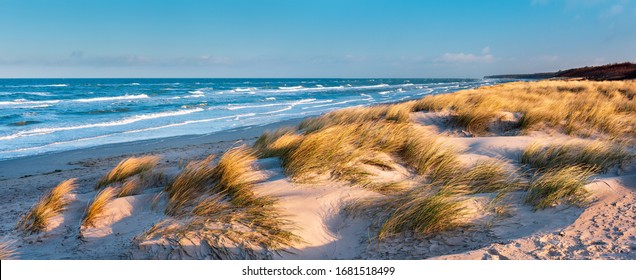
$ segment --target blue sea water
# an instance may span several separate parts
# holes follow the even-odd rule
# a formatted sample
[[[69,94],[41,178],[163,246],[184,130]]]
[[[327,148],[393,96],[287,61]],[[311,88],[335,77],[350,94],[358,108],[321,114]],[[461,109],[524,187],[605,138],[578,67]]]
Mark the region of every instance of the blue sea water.
[[[425,95],[456,91],[501,82],[497,80],[463,79],[0,79],[0,160],[58,151],[68,150],[107,144],[191,134],[205,134],[239,127],[262,125],[288,119],[317,115],[340,108],[421,98]]]

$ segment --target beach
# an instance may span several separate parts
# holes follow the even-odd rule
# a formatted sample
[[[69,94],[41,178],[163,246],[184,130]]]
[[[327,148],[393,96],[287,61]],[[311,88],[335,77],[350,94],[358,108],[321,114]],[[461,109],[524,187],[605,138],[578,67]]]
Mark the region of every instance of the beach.
[[[633,144],[597,137],[580,137],[577,133],[595,129],[592,122],[567,134],[552,129],[536,128],[525,130],[511,123],[520,121],[517,115],[506,113],[484,127],[473,122],[454,124],[455,114],[444,109],[415,110],[419,106],[448,106],[432,98],[419,101],[347,109],[311,119],[294,119],[267,125],[240,128],[203,135],[191,135],[99,146],[0,161],[1,204],[0,231],[20,259],[393,259],[636,259],[634,244],[636,224],[636,165],[629,155],[635,152]],[[593,148],[599,153],[621,151],[616,161],[601,161],[604,167],[588,174],[576,191],[589,195],[582,204],[567,196],[543,206],[527,199],[533,187],[553,169],[523,169],[534,164],[552,164],[523,159],[532,145]],[[171,186],[176,186],[187,170],[195,172],[214,162],[219,167],[230,150],[249,163],[252,156],[242,157],[240,153],[253,146],[261,156],[235,176],[251,174],[241,186],[249,191],[239,197],[230,189],[212,195],[217,213],[212,215],[215,224],[193,224],[201,214],[195,210],[207,200],[196,200],[209,194],[196,194],[194,209],[184,205],[183,214],[171,214]],[[131,195],[120,195],[109,199],[94,225],[85,225],[86,208],[100,193],[99,185],[108,172],[126,159],[151,155],[159,157],[148,178],[160,173],[158,181]],[[463,214],[439,224],[426,224],[422,227],[406,223],[382,235],[395,210],[421,198],[430,199],[440,196]],[[15,228],[17,222],[48,191],[62,181],[77,177],[75,190],[68,194],[69,201],[60,214],[52,216],[45,227],[29,234]],[[427,145],[448,162],[429,163],[408,155],[385,140],[376,140],[374,132],[392,128],[395,137],[407,133],[425,133],[412,139],[433,139]],[[349,171],[348,165],[339,166],[341,158],[302,173],[293,168],[299,159],[304,168],[313,164],[310,160],[326,160],[329,145],[337,149],[336,154],[359,155],[346,159],[364,170]],[[252,210],[269,212],[268,223],[287,238],[265,245],[253,245],[261,236],[231,237],[231,232],[261,234],[268,240],[277,240],[258,218],[249,216]],[[328,133],[335,127],[339,135],[347,135],[348,122],[368,128],[353,134],[357,140],[381,146],[340,146],[340,139]],[[493,168],[485,183],[472,177],[461,182],[445,176],[462,177],[458,172],[474,174],[478,167]],[[578,82],[556,82],[554,88],[607,87],[615,84],[582,84]],[[302,146],[324,133],[329,144],[322,146]],[[628,130],[611,130],[615,137],[634,140]],[[119,190],[123,187],[120,183],[111,183],[107,189]],[[460,96],[475,93],[468,90],[447,96]],[[377,116],[391,120],[359,121]],[[526,87],[524,83],[513,83],[502,87]],[[475,91],[500,90],[496,85]],[[414,206],[425,207],[433,202],[426,200]],[[401,145],[420,145],[407,139]],[[413,191],[423,187],[422,192],[413,198]],[[256,223],[252,230],[239,226]],[[592,161],[575,158],[581,165]],[[561,172],[574,163],[553,170]],[[214,237],[230,238],[212,243]],[[274,200],[260,204],[259,198]],[[190,228],[182,233],[174,227]],[[230,220],[248,221],[237,225]],[[226,226],[232,230],[216,232]]]

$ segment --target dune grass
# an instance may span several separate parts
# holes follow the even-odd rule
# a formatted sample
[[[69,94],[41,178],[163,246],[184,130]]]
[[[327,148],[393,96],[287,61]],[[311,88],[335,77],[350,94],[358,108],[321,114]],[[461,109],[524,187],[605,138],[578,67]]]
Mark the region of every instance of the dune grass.
[[[583,167],[588,168],[596,172],[605,172],[612,166],[620,165],[632,155],[621,145],[597,140],[598,141],[571,141],[560,144],[543,144],[535,142],[526,147],[523,152],[520,159],[521,163],[526,164],[530,167],[536,169],[543,169],[558,168],[577,165]]]
[[[117,196],[122,197],[136,195],[142,192],[144,188],[140,178],[138,177],[132,177],[125,180],[122,185]]]
[[[405,233],[420,235],[426,235],[450,230],[467,225],[465,218],[469,213],[464,204],[464,195],[471,193],[466,186],[455,182],[449,182],[445,184],[423,184],[400,193],[374,198],[358,200],[349,204],[345,209],[349,214],[356,215],[362,213],[368,214],[373,220],[378,229],[375,237],[380,240]]]
[[[272,207],[252,208],[236,207],[219,196],[212,196],[200,202],[192,213],[196,213],[180,219],[169,218],[153,226],[150,230],[135,238],[136,242],[141,243],[145,241],[159,238],[164,240],[178,250],[187,251],[184,247],[199,244],[205,248],[207,257],[214,259],[271,259],[273,255],[290,249],[303,239],[289,231],[290,223],[279,215],[279,211]]]
[[[413,102],[405,102],[392,105],[377,105],[366,107],[359,107],[345,108],[330,112],[318,117],[306,118],[299,124],[298,129],[306,133],[310,133],[316,131],[332,126],[339,125],[356,124],[379,121],[388,121],[398,123],[403,123],[408,122],[410,118],[410,114],[412,110]]]
[[[268,131],[265,132],[258,138],[253,147],[258,153],[259,157],[263,158],[274,157],[283,157],[297,144],[302,137],[301,135],[297,134],[295,128],[291,127],[283,127],[272,132]]]
[[[211,185],[213,181],[214,168],[210,165],[214,159],[214,155],[210,155],[206,159],[199,161],[195,161],[188,163],[182,171],[174,178],[172,182],[167,185],[164,190],[167,193],[168,201],[166,208],[166,213],[170,215],[176,215],[184,212],[185,209],[196,203],[197,198],[205,194],[209,193]]]
[[[77,178],[73,178],[60,183],[45,195],[26,213],[21,217],[18,223],[18,229],[27,234],[41,232],[45,230],[51,218],[61,213],[70,202],[71,200],[70,195],[77,186],[76,182]]]
[[[216,165],[213,164],[214,156],[212,155],[203,160],[188,163],[184,169],[164,189],[168,198],[166,213],[170,215],[177,215],[187,213],[198,203],[200,199],[215,194],[226,196],[229,201],[238,206],[250,206],[268,204],[267,200],[257,198],[251,189],[259,179],[259,174],[255,167],[256,157],[256,152],[247,146],[240,146],[226,151],[221,157]]]
[[[505,165],[504,161],[500,160],[479,160],[476,164],[460,175],[459,179],[467,185],[473,193],[494,193],[507,192],[521,187],[522,185],[520,177],[515,170],[509,170]]]
[[[96,226],[96,222],[103,217],[106,207],[113,199],[117,195],[118,191],[115,187],[107,187],[100,191],[96,194],[93,200],[87,208],[81,222],[81,227],[92,227]]]
[[[0,241],[0,260],[9,260],[14,259],[17,257],[17,253],[13,245],[13,242],[7,241]]]
[[[133,176],[151,171],[155,168],[158,163],[160,159],[158,156],[144,156],[140,157],[131,157],[123,160],[113,169],[107,174],[102,177],[96,185],[96,189],[100,189],[109,185],[113,183],[117,183],[122,182],[126,179]]]
[[[458,156],[458,151],[455,147],[449,146],[435,136],[436,135],[430,135],[414,136],[406,140],[400,151],[401,156],[408,165],[414,168],[419,175],[430,174],[430,179],[433,181],[446,177],[453,176],[457,173],[459,165]]]
[[[253,186],[259,179],[259,175],[257,171],[254,167],[257,158],[256,151],[244,145],[239,147],[233,148],[225,152],[213,170],[211,176],[214,181],[212,190],[218,193],[227,194],[230,198],[231,202],[238,206],[247,206],[254,203],[258,203],[256,198],[251,190]]]
[[[455,93],[429,96],[415,102],[413,106],[413,111],[449,111],[457,125],[476,135],[488,134],[488,124],[494,121],[497,115],[505,112],[522,113],[518,126],[525,131],[537,130],[545,128],[557,129],[569,135],[589,136],[595,134],[600,134],[612,137],[631,136],[636,135],[636,100],[633,95],[636,90],[636,81],[593,82],[589,81],[538,81],[536,82],[516,82],[460,91]]]
[[[391,203],[396,208],[382,225],[378,233],[378,237],[380,240],[395,234],[406,232],[411,232],[424,235],[453,229],[463,225],[462,221],[467,212],[466,208],[462,204],[462,200],[457,194],[459,186],[444,186],[435,193],[431,195],[424,195],[420,189],[416,189],[400,197],[395,201]]]
[[[155,225],[150,230],[136,238],[137,242],[158,238],[163,239],[178,248],[191,245],[192,239],[209,249],[210,257],[217,259],[263,259],[272,258],[271,254],[291,247],[300,238],[287,229],[290,223],[282,217],[275,205],[276,200],[270,197],[256,195],[252,189],[260,177],[255,166],[256,152],[245,145],[227,150],[214,165],[212,155],[203,160],[189,163],[165,190],[168,200],[166,211],[171,217]]]
[[[265,134],[255,146],[263,154],[279,156],[287,175],[297,182],[313,182],[324,176],[337,180],[343,180],[360,185],[368,185],[368,179],[370,175],[364,166],[377,166],[390,169],[393,162],[385,160],[392,156],[402,160],[420,174],[426,174],[434,176],[436,172],[456,168],[458,163],[456,155],[457,150],[439,140],[435,134],[413,124],[360,117],[353,117],[346,121],[330,123],[330,118],[320,119],[320,128],[313,128],[310,133],[306,132],[301,134],[286,129],[282,131]],[[375,108],[368,113],[375,116],[379,108]],[[273,143],[282,143],[273,149]],[[410,107],[406,106],[402,111],[409,111]],[[335,116],[345,116],[341,112]],[[357,113],[362,108],[355,108]],[[291,142],[286,137],[293,138]],[[361,119],[359,123],[353,122]]]
[[[549,170],[534,177],[530,184],[525,201],[533,206],[535,210],[551,207],[561,202],[563,202],[574,205],[580,205],[586,201],[589,195],[588,191],[583,187],[589,182],[589,178],[595,173],[591,169],[578,166],[570,166]]]

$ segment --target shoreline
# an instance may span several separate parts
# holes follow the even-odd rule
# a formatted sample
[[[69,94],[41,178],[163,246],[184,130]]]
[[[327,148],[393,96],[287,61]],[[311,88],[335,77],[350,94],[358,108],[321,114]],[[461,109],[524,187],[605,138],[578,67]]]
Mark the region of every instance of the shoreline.
[[[91,159],[100,159],[156,152],[167,149],[196,145],[212,144],[221,142],[245,140],[259,137],[264,131],[286,126],[294,126],[304,119],[303,117],[257,126],[249,126],[234,128],[200,135],[196,134],[185,135],[108,144],[70,150],[53,152],[23,157],[0,160],[0,182],[6,180],[39,174],[48,174],[69,170],[74,168],[71,163]]]

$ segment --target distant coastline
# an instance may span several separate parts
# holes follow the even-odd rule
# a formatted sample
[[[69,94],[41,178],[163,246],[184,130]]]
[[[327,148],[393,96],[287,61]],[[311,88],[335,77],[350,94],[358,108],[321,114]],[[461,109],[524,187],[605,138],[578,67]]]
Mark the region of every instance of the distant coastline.
[[[486,76],[483,78],[492,79],[529,79],[533,80],[544,79],[570,79],[575,78],[591,80],[619,80],[636,79],[636,63],[625,62],[623,63],[609,64],[601,66],[592,66],[562,70],[555,72],[548,72],[528,74],[507,74]]]

